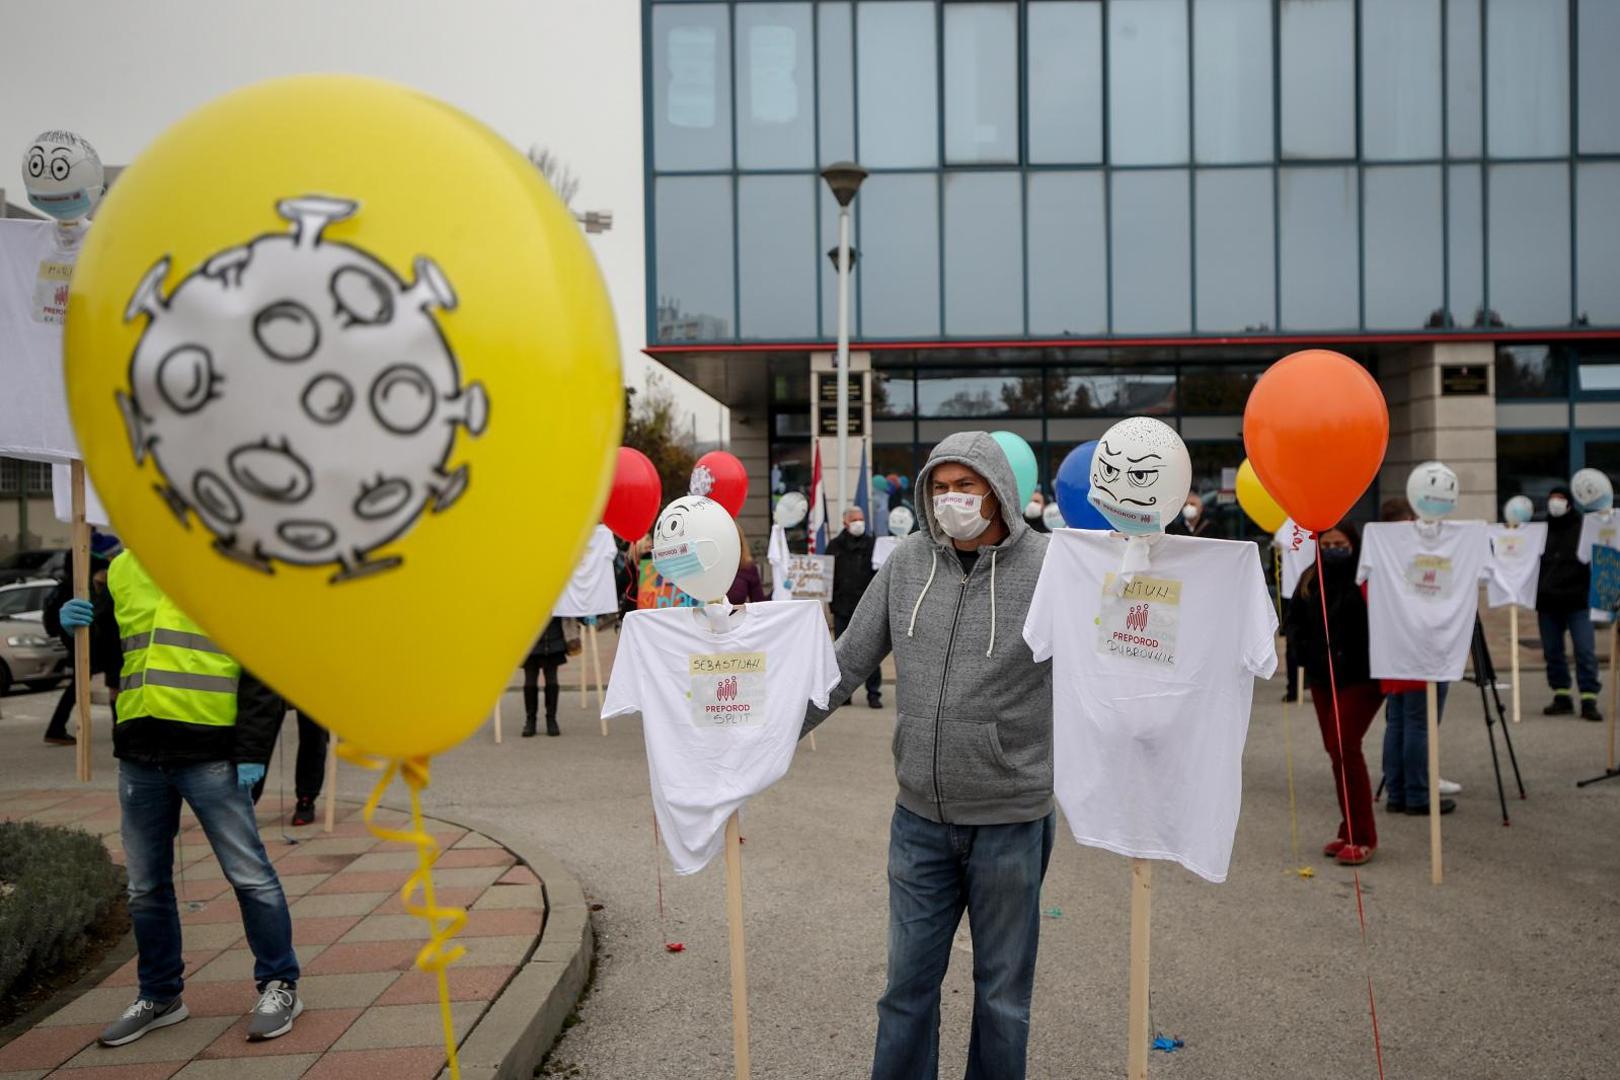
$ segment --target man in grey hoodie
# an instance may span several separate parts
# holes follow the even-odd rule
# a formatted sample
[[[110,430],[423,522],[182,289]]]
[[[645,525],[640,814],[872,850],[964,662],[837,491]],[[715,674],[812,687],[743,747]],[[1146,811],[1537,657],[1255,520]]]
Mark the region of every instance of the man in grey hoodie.
[[[936,1080],[940,993],[957,927],[966,909],[973,938],[975,1000],[966,1080],[1023,1080],[1040,917],[1039,894],[1054,839],[1050,662],[1036,663],[1021,633],[1049,540],[1025,524],[1011,467],[999,445],[985,432],[962,432],[938,443],[916,481],[918,512],[924,527],[901,542],[873,579],[835,648],[843,677],[828,706],[843,705],[891,651],[895,654],[898,721],[892,743],[899,790],[891,825],[888,985],[878,1005],[879,1022],[873,1080]],[[827,714],[812,709],[804,726],[808,734]]]

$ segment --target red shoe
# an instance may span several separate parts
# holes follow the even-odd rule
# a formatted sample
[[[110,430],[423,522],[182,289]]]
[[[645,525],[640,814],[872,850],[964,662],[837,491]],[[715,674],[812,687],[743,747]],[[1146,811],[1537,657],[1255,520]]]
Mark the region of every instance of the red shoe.
[[[1330,858],[1338,855],[1346,846],[1345,840],[1335,838],[1326,843],[1323,848],[1323,855]]]
[[[1340,865],[1351,866],[1357,866],[1362,865],[1370,861],[1375,851],[1375,847],[1369,846],[1347,844],[1336,854],[1336,860]]]

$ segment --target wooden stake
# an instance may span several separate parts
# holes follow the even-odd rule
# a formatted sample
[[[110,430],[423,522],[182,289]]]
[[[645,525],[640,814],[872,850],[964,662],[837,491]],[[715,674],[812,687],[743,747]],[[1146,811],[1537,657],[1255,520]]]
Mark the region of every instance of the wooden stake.
[[[1147,1080],[1150,1041],[1149,1020],[1149,967],[1151,924],[1151,893],[1152,863],[1147,859],[1131,858],[1129,995],[1127,1073],[1128,1080]]]
[[[1519,606],[1515,604],[1510,606],[1510,645],[1512,696],[1512,720],[1516,724],[1522,721],[1522,705],[1520,680],[1519,633]]]
[[[1609,679],[1611,691],[1611,707],[1609,711],[1609,733],[1607,759],[1607,772],[1615,772],[1616,752],[1616,735],[1617,711],[1620,711],[1620,613],[1617,613],[1611,625],[1611,636],[1610,649],[1611,653]]]
[[[816,738],[815,733],[813,730],[809,735],[809,740],[810,748],[812,752],[816,751]]]
[[[331,833],[335,826],[338,748],[338,738],[334,733],[329,740],[328,757],[326,764],[324,822],[323,832]]]
[[[76,737],[77,779],[83,783],[92,779],[91,664],[89,626],[75,628],[73,665],[78,717]],[[89,601],[90,555],[90,529],[86,519],[86,482],[83,461],[75,460],[70,464],[72,521],[73,593],[75,598]]]
[[[588,653],[585,647],[585,635],[583,629],[579,657],[581,663],[580,694],[580,706],[582,710],[588,708],[588,684],[589,664]]]
[[[1428,745],[1428,779],[1432,884],[1441,885],[1443,878],[1441,819],[1439,783],[1440,773],[1440,752],[1438,718],[1438,702],[1437,683],[1430,681],[1426,686],[1426,714]]]
[[[748,1025],[747,980],[743,919],[740,828],[738,815],[735,811],[727,820],[725,838],[725,855],[727,908],[729,928],[735,1074],[738,1080],[749,1080],[751,1072]]]
[[[599,711],[603,704],[604,691],[602,665],[600,657],[597,628],[594,623],[587,626],[591,660],[591,666],[596,703]]]
[[[495,701],[492,717],[494,732],[494,742],[499,746],[502,742],[502,700],[505,691],[504,686],[502,692]]]

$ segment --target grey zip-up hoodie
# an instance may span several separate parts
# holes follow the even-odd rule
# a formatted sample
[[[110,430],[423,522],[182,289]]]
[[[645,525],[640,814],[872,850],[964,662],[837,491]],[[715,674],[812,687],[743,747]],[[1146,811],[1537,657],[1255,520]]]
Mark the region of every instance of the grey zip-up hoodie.
[[[896,655],[898,717],[893,742],[900,806],[929,820],[962,825],[1006,824],[1038,820],[1053,808],[1051,662],[1036,663],[1021,633],[1049,540],[1026,526],[1012,470],[1000,446],[985,432],[964,432],[951,435],[936,446],[914,486],[922,528],[900,542],[871,583],[835,647],[843,679],[828,704],[833,709],[846,702],[891,651]],[[963,464],[985,477],[996,494],[1008,535],[1000,544],[984,546],[970,573],[964,576],[955,548],[934,517],[929,480],[934,467],[947,461]],[[828,713],[812,708],[803,729],[808,734]]]

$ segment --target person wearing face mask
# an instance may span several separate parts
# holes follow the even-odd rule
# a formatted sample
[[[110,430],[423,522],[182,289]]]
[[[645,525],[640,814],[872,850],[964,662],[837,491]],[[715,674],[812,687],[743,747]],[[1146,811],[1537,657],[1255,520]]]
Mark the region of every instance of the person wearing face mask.
[[[846,510],[843,516],[844,529],[828,544],[827,554],[834,556],[833,596],[830,604],[835,638],[844,633],[876,572],[872,567],[875,538],[869,534],[863,511],[859,507]],[[870,708],[881,708],[882,671],[880,667],[874,667],[865,681],[867,701]]]
[[[1037,488],[1023,510],[1026,523],[1031,529],[1038,533],[1049,534],[1051,530],[1044,521],[1046,502],[1044,494]]]
[[[1560,485],[1552,488],[1547,501],[1547,540],[1540,566],[1536,606],[1548,682],[1553,692],[1553,701],[1542,710],[1545,715],[1574,715],[1575,709],[1571,694],[1571,676],[1564,640],[1566,633],[1574,647],[1581,716],[1593,722],[1603,719],[1596,703],[1601,687],[1589,606],[1590,568],[1578,558],[1577,550],[1582,527],[1582,514],[1576,509],[1570,488]]]
[[[1360,535],[1354,524],[1344,521],[1317,536],[1322,574],[1313,565],[1303,573],[1295,595],[1294,640],[1305,669],[1324,744],[1331,761],[1341,820],[1336,837],[1324,844],[1323,853],[1344,865],[1362,865],[1371,858],[1378,841],[1372,810],[1372,791],[1362,743],[1382,704],[1385,693],[1369,673],[1369,629],[1364,588],[1355,584]]]
[[[1180,514],[1172,521],[1168,523],[1165,530],[1167,534],[1201,537],[1213,534],[1214,524],[1205,513],[1202,498],[1194,491],[1189,496]]]
[[[845,702],[892,649],[896,669],[897,723],[892,745],[899,791],[890,827],[888,981],[878,1005],[878,1030],[871,1076],[876,1080],[913,1080],[937,1076],[941,991],[956,931],[966,911],[973,939],[974,1006],[965,1080],[1024,1080],[1040,920],[1039,894],[1054,840],[1051,663],[1036,662],[1022,632],[1049,541],[1026,524],[1011,464],[990,433],[954,433],[935,447],[915,484],[921,529],[901,540],[868,587],[836,648],[842,676],[828,707]],[[804,725],[808,734],[827,714],[812,708]]]

